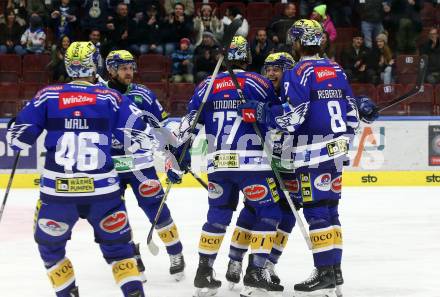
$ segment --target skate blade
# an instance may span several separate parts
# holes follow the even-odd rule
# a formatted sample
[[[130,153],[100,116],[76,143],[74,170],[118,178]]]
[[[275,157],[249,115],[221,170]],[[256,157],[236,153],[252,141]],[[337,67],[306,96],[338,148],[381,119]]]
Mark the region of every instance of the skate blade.
[[[234,288],[236,284],[237,283],[232,282],[228,282],[228,289],[232,291]]]
[[[171,275],[172,278],[177,282],[178,282],[184,279],[185,278],[185,274],[182,270],[182,272],[179,272]]]
[[[259,288],[245,286],[240,293],[240,297],[271,297],[271,296],[275,297],[282,296],[282,292],[268,292],[267,290]]]
[[[213,296],[217,294],[217,288],[196,288],[194,293],[193,296],[194,297],[204,297]]]
[[[140,272],[140,278],[142,283],[147,283],[147,279],[146,276],[144,272]]]
[[[336,290],[335,292],[337,297],[343,297],[342,289],[342,285],[338,285],[337,287],[336,285]]]
[[[335,291],[334,287],[333,289],[323,289],[310,292],[298,291],[294,291],[294,297],[336,297]]]

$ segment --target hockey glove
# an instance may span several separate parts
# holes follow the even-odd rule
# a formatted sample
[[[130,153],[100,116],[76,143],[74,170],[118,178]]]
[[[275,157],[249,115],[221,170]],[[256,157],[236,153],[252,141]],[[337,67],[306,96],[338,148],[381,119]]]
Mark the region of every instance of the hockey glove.
[[[370,124],[374,122],[379,116],[379,114],[378,109],[374,102],[369,98],[365,96],[360,96],[362,97],[356,97],[356,102],[359,112],[360,119],[364,122]]]
[[[248,123],[253,123],[257,122],[261,124],[266,124],[266,114],[268,110],[268,106],[265,103],[254,100],[249,100],[244,103],[240,104],[237,108],[237,113],[242,116],[243,122]]]
[[[190,147],[189,145],[185,152],[184,156],[181,162],[178,164],[182,171],[184,171],[186,173],[188,172],[190,167],[191,167],[191,162]],[[170,151],[174,156],[177,161],[180,159],[181,155],[183,150],[184,144],[183,144],[178,147],[169,146],[169,149]]]
[[[167,175],[168,181],[175,184],[176,183],[181,183],[182,179],[182,177],[185,172],[181,170],[176,159],[173,154],[169,153],[166,158],[165,163],[165,170]]]

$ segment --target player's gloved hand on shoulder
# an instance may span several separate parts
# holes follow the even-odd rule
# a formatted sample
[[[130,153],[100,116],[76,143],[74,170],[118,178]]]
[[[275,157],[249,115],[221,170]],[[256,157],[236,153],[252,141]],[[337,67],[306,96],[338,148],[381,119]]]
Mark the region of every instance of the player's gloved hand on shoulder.
[[[371,123],[375,121],[379,116],[378,108],[373,101],[369,98],[365,96],[359,96],[361,97],[356,97],[356,102],[359,112],[360,119],[365,122],[370,124]]]
[[[243,122],[250,123],[258,122],[258,123],[262,124],[266,124],[266,116],[270,110],[267,104],[254,100],[247,100],[246,102],[241,104],[237,107],[237,111],[239,115],[241,115]]]

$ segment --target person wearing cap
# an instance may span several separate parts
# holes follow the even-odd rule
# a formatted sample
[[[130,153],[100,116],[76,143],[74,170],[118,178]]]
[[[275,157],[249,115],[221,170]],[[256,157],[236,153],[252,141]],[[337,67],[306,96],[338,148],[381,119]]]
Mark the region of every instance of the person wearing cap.
[[[348,48],[344,48],[341,54],[341,65],[343,68],[350,81],[351,82],[368,83],[372,82],[371,81],[370,77],[374,75],[374,71],[369,68],[368,57],[369,59],[369,49],[365,47],[362,33],[359,31],[355,31],[352,36],[352,43]]]
[[[199,83],[212,73],[215,68],[217,62],[218,50],[219,47],[214,38],[214,36],[211,32],[205,31],[203,34],[202,43],[195,48],[194,55],[194,63],[195,83]]]
[[[195,45],[197,46],[201,44],[203,35],[206,32],[212,32],[216,40],[221,40],[224,32],[224,28],[223,23],[217,17],[216,13],[216,9],[213,10],[209,4],[203,4],[199,10],[198,9],[197,14],[194,20],[194,30],[196,34],[195,41]]]
[[[191,41],[187,38],[181,38],[179,45],[179,49],[172,53],[171,57],[172,59],[172,75],[173,81],[177,83],[184,82],[189,83],[193,83],[194,79],[193,74],[193,53],[191,47]]]
[[[330,17],[326,12],[327,8],[327,5],[323,4],[314,7],[313,11],[310,17],[310,19],[318,21],[322,26],[325,31],[328,32],[330,41],[333,42],[336,40],[337,36],[337,32],[335,27]]]
[[[388,38],[386,34],[382,33],[377,36],[375,45],[371,51],[369,57],[369,62],[371,70],[376,72],[374,76],[370,76],[373,83],[379,83],[379,77],[384,85],[388,85],[392,83],[392,74],[393,66],[395,62],[392,51],[388,45]]]

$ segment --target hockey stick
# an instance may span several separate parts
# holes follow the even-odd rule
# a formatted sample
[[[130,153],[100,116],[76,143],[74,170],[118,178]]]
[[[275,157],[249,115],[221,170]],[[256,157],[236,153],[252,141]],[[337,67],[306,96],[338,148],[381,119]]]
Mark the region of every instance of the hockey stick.
[[[18,163],[20,155],[20,151],[18,151],[15,157],[12,169],[7,186],[5,194],[3,200],[0,210],[0,222],[2,218],[8,196],[11,188],[13,179]]]
[[[197,175],[197,174],[193,172],[191,168],[188,169],[190,170],[188,170],[191,175],[199,182],[201,186],[205,188],[207,190],[208,190],[208,186],[202,178]]]
[[[272,162],[270,162],[272,170],[274,173],[277,181],[280,185],[282,189],[290,207],[294,215],[298,225],[305,240],[310,251],[312,248],[312,244],[310,238],[302,220],[293,203],[288,192],[285,187],[284,182],[277,168],[274,168]],[[225,63],[230,76],[233,82],[242,103],[247,102],[244,96],[240,85],[238,82],[236,75],[230,65],[228,60],[225,58]],[[252,125],[255,132],[260,139],[262,143],[264,153],[269,157],[271,154],[270,149],[268,148],[259,128],[256,122],[253,122]]]
[[[240,28],[242,23],[241,19],[235,19],[225,30],[222,46],[223,46],[221,54],[213,73],[201,103],[196,113],[192,124],[189,130],[189,134],[192,134],[195,130],[198,121],[204,106],[210,93],[216,77],[220,69],[222,63],[225,56],[225,51],[227,51],[232,40],[235,35],[236,31]],[[168,183],[165,193],[162,199],[154,220],[150,228],[147,239],[147,244],[150,251],[153,255],[157,255],[159,251],[158,246],[154,243],[152,235],[159,218],[172,186],[172,183]],[[186,151],[189,147],[191,141],[187,141],[184,145],[180,156],[178,162],[179,164],[183,161]]]
[[[423,86],[427,70],[428,62],[428,58],[426,55],[422,55],[420,59],[419,65],[419,69],[416,84],[414,88],[405,94],[394,99],[390,102],[388,102],[378,106],[378,112],[381,112],[398,104],[410,98],[423,90]]]

